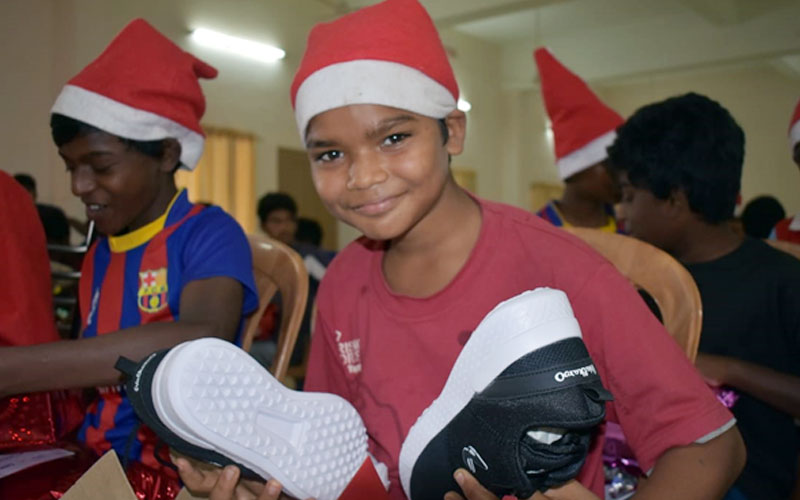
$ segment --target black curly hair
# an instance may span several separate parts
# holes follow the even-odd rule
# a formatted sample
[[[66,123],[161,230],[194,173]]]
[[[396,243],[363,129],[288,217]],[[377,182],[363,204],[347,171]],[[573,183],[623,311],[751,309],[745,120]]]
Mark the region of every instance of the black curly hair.
[[[52,139],[58,148],[78,137],[97,132],[101,132],[102,130],[84,122],[56,113],[52,113],[50,122]],[[158,159],[163,158],[165,151],[165,140],[142,141],[134,140],[116,136],[125,144],[129,147],[134,149],[145,155]],[[180,165],[180,162],[175,166],[176,170]]]
[[[695,93],[689,93],[639,108],[618,130],[616,140],[608,149],[610,167],[618,172],[626,173],[631,185],[649,190],[659,199],[667,199],[676,189],[685,192],[691,211],[700,215],[709,223],[716,224],[732,218],[740,187],[745,147],[744,132],[728,111],[715,101]]]
[[[292,217],[296,218],[298,211],[296,203],[290,195],[280,192],[270,192],[260,198],[257,207],[257,214],[262,225],[265,222],[270,213],[276,210],[286,210],[291,213]]]

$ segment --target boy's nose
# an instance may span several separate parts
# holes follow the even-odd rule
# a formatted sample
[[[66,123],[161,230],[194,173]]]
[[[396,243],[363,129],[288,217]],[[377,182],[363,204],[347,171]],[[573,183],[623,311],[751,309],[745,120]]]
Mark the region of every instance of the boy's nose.
[[[388,178],[388,174],[379,158],[376,158],[377,155],[361,155],[353,159],[353,162],[349,165],[347,188],[356,190],[363,189],[367,189],[374,185],[382,183]]]
[[[94,177],[89,167],[80,166],[71,171],[71,189],[73,194],[80,197],[92,191],[96,185]]]

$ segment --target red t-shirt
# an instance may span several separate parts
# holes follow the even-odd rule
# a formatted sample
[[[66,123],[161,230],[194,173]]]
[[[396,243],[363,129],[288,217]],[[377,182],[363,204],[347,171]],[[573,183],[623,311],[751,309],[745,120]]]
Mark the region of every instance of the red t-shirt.
[[[545,286],[565,290],[582,329],[583,338],[604,383],[616,399],[607,406],[607,419],[620,424],[644,471],[649,470],[662,453],[671,447],[690,444],[730,424],[732,416],[715,398],[684,354],[657,321],[630,284],[611,265],[582,242],[528,212],[505,205],[479,200],[483,216],[480,237],[466,264],[449,285],[431,297],[420,299],[394,294],[386,284],[381,269],[382,245],[363,239],[350,244],[330,265],[317,293],[318,313],[305,390],[337,393],[350,401],[361,414],[369,433],[370,452],[389,466],[392,499],[405,499],[399,480],[397,462],[404,437],[423,410],[437,397],[464,343],[481,320],[497,303],[529,289]],[[603,498],[602,435],[600,431],[580,476],[580,482]]]
[[[33,200],[29,193],[7,173],[0,171],[0,236],[0,314],[0,346],[17,346],[37,344],[59,340],[55,326],[49,258],[47,252],[44,230]]]

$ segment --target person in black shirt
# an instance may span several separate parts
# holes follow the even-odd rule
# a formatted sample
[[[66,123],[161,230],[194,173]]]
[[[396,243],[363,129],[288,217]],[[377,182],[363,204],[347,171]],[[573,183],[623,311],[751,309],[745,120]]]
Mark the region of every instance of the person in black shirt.
[[[711,384],[733,387],[741,396],[732,409],[747,448],[747,465],[726,499],[773,500],[788,498],[797,475],[798,445],[794,419],[800,416],[800,261],[758,240],[735,233],[727,222],[732,217],[741,177],[744,154],[744,133],[727,110],[707,97],[691,93],[640,108],[619,130],[617,140],[609,148],[610,164],[619,175],[623,192],[623,206],[629,233],[667,251],[685,265],[697,283],[703,302],[703,324],[696,366]]]

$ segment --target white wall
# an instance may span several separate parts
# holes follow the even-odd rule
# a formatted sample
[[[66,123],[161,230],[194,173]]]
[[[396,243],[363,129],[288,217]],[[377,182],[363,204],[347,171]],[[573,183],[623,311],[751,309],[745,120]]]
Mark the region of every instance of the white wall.
[[[53,172],[51,167],[55,149],[50,138],[47,123],[51,100],[54,59],[54,13],[49,0],[31,0],[0,3],[0,45],[5,48],[0,53],[0,60],[4,69],[0,84],[0,147],[3,152],[3,159],[0,168],[10,173],[27,172],[40,179],[39,195],[44,200],[54,199],[55,185],[45,179],[51,176],[63,178],[63,172]]]

